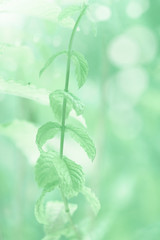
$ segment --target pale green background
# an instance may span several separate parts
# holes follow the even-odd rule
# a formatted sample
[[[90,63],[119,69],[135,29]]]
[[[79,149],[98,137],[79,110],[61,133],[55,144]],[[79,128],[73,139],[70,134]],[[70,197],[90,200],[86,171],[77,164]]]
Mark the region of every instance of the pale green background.
[[[90,134],[94,140],[97,150],[97,156],[93,165],[81,151],[78,145],[67,140],[65,144],[65,151],[83,165],[87,178],[87,182],[97,194],[101,203],[101,210],[97,218],[91,224],[91,240],[160,240],[160,234],[160,84],[160,60],[159,56],[160,28],[160,0],[96,0],[91,8],[93,23],[85,16],[80,25],[80,30],[75,37],[74,48],[84,54],[89,64],[89,77],[86,85],[78,92],[74,72],[74,67],[71,75],[70,90],[80,97],[86,105],[84,115]],[[43,227],[36,222],[34,215],[34,205],[40,193],[34,178],[34,164],[38,155],[37,149],[34,141],[37,127],[53,118],[50,108],[29,100],[10,95],[0,94],[0,210],[0,240],[38,240],[43,238]],[[25,85],[33,84],[39,88],[45,88],[49,91],[64,87],[66,57],[60,57],[39,79],[38,74],[45,61],[55,52],[65,49],[71,32],[71,28],[65,28],[56,24],[56,11],[49,6],[55,1],[36,1],[32,0],[21,1],[21,6],[17,8],[18,0],[10,6],[10,14],[2,8],[12,1],[0,1],[0,76],[6,81],[12,80]],[[88,221],[86,217],[92,218],[92,212],[81,194],[74,202],[78,202],[79,208],[73,220],[84,227]],[[71,3],[76,3],[81,1],[62,1],[57,1],[60,8]],[[55,191],[49,198],[60,199],[59,192]],[[4,129],[1,124],[9,124],[13,121],[15,125],[10,125]],[[23,121],[30,121],[30,125]],[[4,47],[4,43],[9,45]]]

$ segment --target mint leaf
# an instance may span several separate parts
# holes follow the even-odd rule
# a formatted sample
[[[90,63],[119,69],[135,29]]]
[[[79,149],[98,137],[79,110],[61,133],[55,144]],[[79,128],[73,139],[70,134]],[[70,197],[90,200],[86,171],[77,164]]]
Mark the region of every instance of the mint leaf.
[[[80,88],[84,85],[84,84],[86,80],[88,73],[88,65],[87,61],[81,53],[74,51],[72,51],[72,57],[73,61],[75,64],[75,71],[77,79],[79,89]]]
[[[63,102],[65,95],[64,96],[64,91],[58,90],[56,90],[56,91],[50,94],[49,97],[50,101],[50,105],[57,120],[60,121],[61,121],[62,117],[63,106]],[[68,117],[70,112],[72,108],[72,103],[68,101],[66,105],[66,111],[65,118],[67,118]]]
[[[70,198],[77,195],[81,190],[84,184],[84,175],[82,169],[82,167],[71,160],[64,156],[63,159],[58,158],[58,157],[53,159],[55,167],[59,176],[60,185],[59,183],[59,185],[64,194],[66,198]],[[54,153],[50,152],[50,156]]]
[[[46,142],[47,140],[51,139],[60,131],[61,127],[59,123],[55,122],[47,122],[47,123],[41,126],[38,130],[36,138],[36,142],[40,151],[41,151],[43,146]]]
[[[69,124],[67,125],[66,126],[66,131],[68,131],[76,142],[78,142],[83,149],[84,149],[88,156],[91,160],[94,160],[96,153],[96,149],[92,140],[89,136],[85,127],[81,126],[82,127],[78,126],[74,126]]]
[[[56,154],[52,154],[52,158],[51,159],[50,155],[45,152],[42,152],[40,156],[37,161],[35,168],[35,177],[37,182],[40,187],[43,187],[47,189],[50,188],[55,187],[59,182],[59,177],[56,168],[55,169],[53,158],[56,158],[57,156]]]
[[[69,114],[72,109],[72,107],[75,111],[77,115],[78,115],[82,114],[84,109],[84,105],[81,103],[80,99],[71,93],[70,92],[66,92],[62,90],[57,90],[55,91],[49,95],[50,103],[52,109],[54,113],[56,118],[59,120],[61,120],[62,114],[63,99],[65,98],[67,102],[66,109],[66,118],[67,118]]]
[[[64,174],[60,185],[62,190],[67,198],[69,198],[75,195],[77,195],[78,192],[80,192],[84,185],[84,174],[81,166],[64,156],[63,158],[63,162],[65,166],[64,165],[64,170],[61,171],[62,174]]]
[[[48,151],[50,152],[41,152],[41,154],[37,162],[35,169],[36,180],[39,186],[42,187],[50,187],[57,185],[61,188],[64,194],[67,198],[70,198],[78,194],[82,189],[84,185],[84,174],[81,166],[64,156],[63,159],[60,158],[58,153],[57,153],[53,151]]]
[[[84,109],[84,105],[79,98],[72,94],[73,93],[68,92],[67,94],[67,98],[70,99],[71,103],[72,101],[73,108],[75,111],[77,115],[81,115],[83,113]]]
[[[94,194],[90,188],[86,187],[84,187],[82,191],[82,193],[86,198],[89,203],[90,206],[95,215],[97,215],[100,209],[100,203],[98,199],[95,194]]]
[[[41,69],[39,73],[39,76],[40,78],[43,73],[51,64],[56,58],[57,57],[63,54],[66,54],[68,52],[66,51],[62,51],[60,52],[56,53],[58,54],[53,54],[46,62],[42,69]]]

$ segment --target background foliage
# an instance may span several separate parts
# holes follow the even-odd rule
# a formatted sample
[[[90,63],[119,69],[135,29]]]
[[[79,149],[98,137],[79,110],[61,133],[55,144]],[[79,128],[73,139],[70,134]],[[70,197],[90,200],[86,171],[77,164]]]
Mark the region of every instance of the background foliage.
[[[96,219],[91,221],[93,217],[90,207],[81,195],[78,196],[79,209],[74,216],[74,221],[81,225],[83,230],[88,227],[89,233],[86,239],[99,240],[137,240],[141,239],[150,240],[158,240],[160,236],[160,209],[159,204],[160,196],[159,157],[160,153],[159,140],[160,99],[159,95],[160,83],[160,75],[159,42],[160,38],[159,17],[160,0],[94,0],[90,8],[91,15],[86,16],[82,21],[74,43],[74,48],[84,54],[89,63],[89,76],[87,84],[78,92],[74,79],[74,72],[71,76],[71,88],[83,101],[86,105],[84,115],[90,133],[95,141],[97,149],[97,155],[94,163],[90,163],[77,145],[68,138],[65,144],[65,152],[77,159],[77,163],[81,162],[87,175],[87,180],[99,197],[101,204],[101,210]],[[39,0],[24,0],[18,1],[0,0],[0,111],[0,239],[5,240],[18,239],[31,239],[38,240],[43,238],[44,233],[41,225],[37,223],[34,214],[34,204],[40,193],[34,178],[34,165],[39,154],[35,142],[35,136],[38,127],[53,117],[48,105],[47,95],[50,91],[63,88],[65,75],[65,60],[62,56],[39,77],[39,72],[48,58],[54,53],[65,49],[75,19],[71,17],[64,21],[58,22],[58,15],[66,5],[82,3],[78,0],[45,1]],[[50,199],[60,199],[58,191],[48,197]],[[78,201],[73,198],[72,204]],[[58,142],[53,143],[58,146]]]

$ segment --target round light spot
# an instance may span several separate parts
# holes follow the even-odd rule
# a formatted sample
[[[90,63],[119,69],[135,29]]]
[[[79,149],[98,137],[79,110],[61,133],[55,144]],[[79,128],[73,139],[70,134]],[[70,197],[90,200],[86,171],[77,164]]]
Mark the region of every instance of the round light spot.
[[[129,5],[128,5],[126,10],[129,17],[134,18],[138,18],[142,15],[143,11],[143,9],[140,3],[138,2],[133,2],[135,1],[131,2],[130,1]]]
[[[147,9],[148,11],[149,5],[149,1],[147,0],[132,0],[134,1],[130,1],[127,7],[126,11],[128,16],[132,18],[139,18]]]
[[[138,44],[130,37],[126,34],[124,34],[120,36],[115,38],[110,44],[108,52],[110,60],[116,65],[121,66],[127,66],[132,65],[137,63],[139,59],[139,56],[140,52]]]
[[[152,30],[147,27],[142,25],[139,25],[129,29],[127,32],[127,33],[136,43],[139,47],[140,51],[140,63],[146,63],[152,61],[155,57],[157,53],[158,43],[155,35],[154,34]]]
[[[102,5],[99,5],[96,10],[95,12],[95,16],[97,21],[104,21],[108,20],[111,16],[111,12],[110,8],[107,7]]]
[[[126,204],[128,204],[132,198],[133,192],[134,192],[133,190],[135,186],[135,184],[134,177],[130,176],[126,176],[122,175],[124,176],[120,176],[114,184],[113,182],[112,192],[111,190],[111,195],[112,205],[118,207],[123,208],[121,207],[126,207]]]

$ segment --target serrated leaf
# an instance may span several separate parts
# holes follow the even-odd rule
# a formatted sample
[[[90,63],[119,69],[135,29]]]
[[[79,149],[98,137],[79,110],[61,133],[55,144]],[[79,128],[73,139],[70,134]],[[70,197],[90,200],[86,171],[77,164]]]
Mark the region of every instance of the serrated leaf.
[[[79,143],[82,148],[84,149],[88,156],[91,160],[94,160],[96,153],[96,149],[92,140],[89,136],[87,132],[86,128],[81,125],[82,126],[74,126],[69,124],[67,125],[66,126],[66,131],[68,131],[75,141]]]
[[[14,81],[5,81],[4,79],[0,78],[0,92],[4,94],[7,94],[16,96],[32,100],[44,105],[49,105],[49,101],[48,97],[50,93],[50,92],[45,89],[38,89],[36,86],[32,85],[25,85],[18,83],[17,83]]]
[[[82,7],[81,6],[73,5],[68,7],[67,7],[63,9],[60,13],[58,18],[60,21],[64,19],[72,16],[76,13],[82,10]]]
[[[88,63],[87,61],[81,53],[74,51],[72,51],[72,58],[75,64],[75,68],[76,78],[77,76],[78,87],[81,88],[84,84],[86,80],[88,73]]]
[[[49,152],[41,152],[41,156],[38,160],[36,167],[36,179],[39,185],[39,186],[43,187],[49,185],[47,184],[52,185],[52,181],[54,183],[56,182],[62,190],[65,196],[65,197],[69,198],[74,196],[78,194],[82,189],[84,185],[84,174],[81,166],[64,156],[63,159],[60,158],[58,153],[51,151]]]
[[[53,111],[57,119],[60,120],[62,116],[62,111],[63,99],[65,98],[67,102],[66,111],[66,118],[67,118],[72,108],[74,109],[77,115],[78,115],[82,114],[84,109],[84,105],[81,103],[80,99],[72,94],[73,93],[62,91],[64,90],[57,90],[52,93],[51,93],[49,97],[50,101],[50,104]]]
[[[78,192],[80,192],[84,185],[84,174],[81,166],[64,156],[63,159],[65,166],[64,171],[62,171],[62,175],[64,172],[63,180],[61,183],[61,188],[64,193],[64,195],[68,198],[73,197],[71,196],[77,195]]]
[[[68,92],[67,94],[67,98],[70,99],[71,103],[72,101],[73,109],[74,109],[78,116],[82,114],[84,110],[84,105],[79,98],[72,94],[73,93]]]
[[[60,52],[59,52],[55,54],[52,55],[46,62],[41,70],[40,71],[39,76],[40,78],[43,73],[51,64],[57,57],[63,54],[66,54],[68,52],[66,51],[62,51]]]
[[[63,98],[64,96],[63,91],[59,90],[56,90],[56,91],[50,94],[49,97],[50,101],[50,105],[57,120],[60,121],[61,121],[62,117],[63,107]],[[66,111],[65,118],[67,118],[68,117],[70,112],[72,108],[72,106],[71,102],[67,102],[66,107]]]
[[[94,212],[95,215],[97,215],[100,209],[100,203],[98,199],[95,194],[94,194],[90,188],[86,187],[84,187],[82,191],[82,193],[86,198],[89,203],[90,207],[91,207],[93,212]]]
[[[70,198],[77,195],[80,192],[84,185],[84,174],[82,170],[82,167],[73,161],[64,156],[63,155],[63,160],[59,158],[59,156],[56,157],[58,158],[54,158],[54,161],[55,167],[59,176],[60,182],[60,187],[62,190],[66,198]],[[51,158],[54,153],[52,152],[47,153],[50,154]]]
[[[47,140],[51,139],[60,131],[61,127],[59,123],[55,122],[47,122],[47,123],[41,126],[38,130],[36,138],[36,142],[40,151],[41,151],[43,146],[46,142]]]
[[[59,177],[56,169],[54,165],[54,162],[52,158],[58,157],[55,155],[57,154],[53,154],[51,159],[45,152],[43,154],[43,151],[37,161],[35,168],[35,177],[37,182],[40,187],[48,189],[50,187],[51,189],[53,185],[54,188],[59,182]]]

